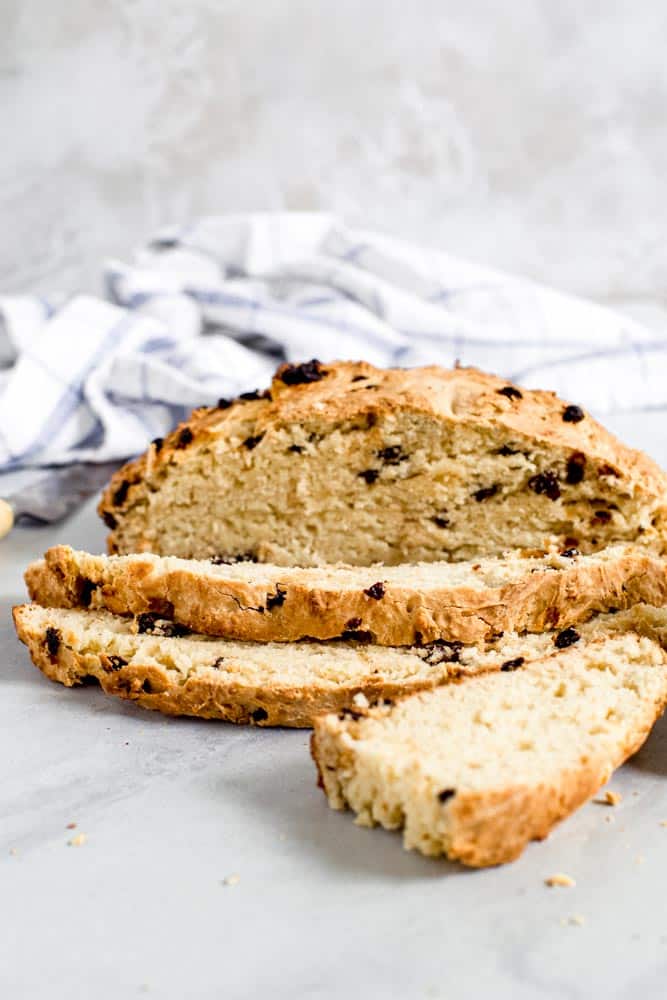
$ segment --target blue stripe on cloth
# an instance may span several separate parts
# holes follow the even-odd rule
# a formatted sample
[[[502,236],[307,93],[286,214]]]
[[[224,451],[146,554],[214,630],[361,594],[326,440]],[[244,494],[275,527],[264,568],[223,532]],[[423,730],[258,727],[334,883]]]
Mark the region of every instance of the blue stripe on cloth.
[[[67,386],[68,391],[57,402],[50,414],[45,420],[42,430],[37,436],[29,447],[23,451],[20,457],[22,462],[31,457],[48,445],[60,428],[81,404],[82,390],[77,394],[72,386]],[[118,337],[136,322],[136,317],[127,314],[111,327],[103,339],[97,351],[93,354],[79,374],[78,380],[81,385],[87,376],[108,353],[110,348]]]
[[[183,293],[191,296],[197,301],[214,305],[240,306],[251,309],[256,309],[258,314],[264,313],[291,317],[302,320],[304,323],[312,325],[314,330],[319,326],[342,332],[349,333],[386,350],[391,350],[391,340],[365,327],[361,327],[348,321],[342,321],[319,315],[313,316],[305,316],[296,309],[292,307],[275,304],[268,305],[257,300],[221,292],[206,292],[195,289],[185,288]]]

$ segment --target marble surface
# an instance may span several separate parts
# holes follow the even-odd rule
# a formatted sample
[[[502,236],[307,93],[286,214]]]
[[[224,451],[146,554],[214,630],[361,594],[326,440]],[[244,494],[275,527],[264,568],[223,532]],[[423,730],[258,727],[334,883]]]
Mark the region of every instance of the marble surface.
[[[477,872],[403,851],[398,834],[356,828],[349,815],[331,812],[316,786],[306,732],[247,729],[209,722],[166,719],[105,696],[97,689],[68,690],[41,677],[12,633],[8,609],[23,596],[21,573],[26,563],[56,541],[101,551],[104,532],[91,505],[55,529],[17,530],[0,544],[0,643],[4,655],[0,675],[0,925],[0,995],[15,1000],[110,1000],[147,994],[163,1000],[272,997],[279,999],[365,997],[375,1000],[492,996],[501,1000],[663,997],[667,966],[664,875],[667,854],[667,718],[658,724],[644,748],[610,783],[624,798],[616,808],[590,803],[512,866]],[[664,463],[667,449],[658,426],[626,417],[609,423],[631,443],[643,442]],[[577,879],[575,888],[546,888],[544,878],[561,871]],[[88,837],[83,846],[67,846],[78,832]]]

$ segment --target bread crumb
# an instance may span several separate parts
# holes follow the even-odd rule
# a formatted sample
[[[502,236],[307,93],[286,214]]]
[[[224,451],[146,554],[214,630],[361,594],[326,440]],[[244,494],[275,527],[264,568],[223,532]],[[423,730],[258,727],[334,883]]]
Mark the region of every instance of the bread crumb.
[[[86,843],[87,839],[86,835],[84,833],[80,833],[72,837],[68,842],[68,846],[73,846],[77,847],[82,846]]]
[[[585,919],[581,914],[576,914],[568,917],[568,924],[576,926],[581,926],[585,924]]]
[[[362,692],[357,692],[354,696],[352,700],[354,705],[359,708],[369,708],[369,702],[367,696]]]
[[[12,856],[17,856],[18,854],[18,850],[14,847],[13,847],[9,849],[9,854]]]
[[[640,854],[636,856],[635,861],[638,864],[643,864],[645,860],[644,856]]]
[[[615,821],[615,817],[611,815],[606,815],[604,818],[607,823],[611,823]]]
[[[622,800],[622,796],[618,791],[606,790],[602,798],[595,799],[594,801],[598,804],[613,806],[618,805]]]
[[[660,826],[665,827],[667,827],[667,820],[664,820],[660,822]]]
[[[557,873],[545,879],[545,884],[550,887],[572,887],[576,885],[576,881],[568,875],[563,873]]]
[[[77,825],[75,822],[72,822],[67,824],[66,829],[75,829]]]
[[[235,873],[225,877],[222,881],[223,885],[231,887],[237,885],[240,881],[240,876]]]

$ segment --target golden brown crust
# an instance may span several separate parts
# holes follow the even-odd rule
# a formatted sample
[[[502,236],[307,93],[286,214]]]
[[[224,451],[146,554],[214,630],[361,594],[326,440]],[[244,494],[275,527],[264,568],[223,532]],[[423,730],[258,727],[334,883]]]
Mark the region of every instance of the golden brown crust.
[[[82,653],[71,647],[66,636],[61,636],[54,651],[49,650],[47,627],[37,628],[30,617],[30,605],[19,605],[12,610],[17,636],[28,648],[32,661],[47,677],[68,687],[79,685],[92,679],[97,680],[105,693],[135,702],[142,707],[159,711],[163,714],[221,720],[241,724],[310,728],[315,717],[331,712],[336,713],[349,708],[357,695],[362,694],[371,702],[387,699],[391,700],[432,687],[434,682],[424,677],[409,678],[399,684],[370,676],[361,677],[358,682],[335,685],[313,682],[301,685],[272,683],[264,685],[242,681],[232,682],[216,676],[214,671],[184,678],[152,661],[145,664],[133,662],[116,669],[105,652]],[[166,639],[166,643],[179,641]]]
[[[305,384],[288,385],[283,381],[285,365],[277,371],[270,390],[263,399],[239,400],[224,408],[204,408],[194,411],[189,420],[177,427],[158,447],[151,445],[145,454],[116,472],[102,497],[98,511],[112,531],[108,539],[109,552],[116,551],[115,526],[145,493],[145,482],[159,480],[162,470],[186,460],[190,448],[225,439],[247,424],[252,424],[254,435],[263,435],[268,429],[316,421],[338,425],[363,419],[375,420],[401,410],[425,414],[444,421],[505,429],[531,442],[565,452],[581,452],[620,481],[629,494],[642,493],[659,499],[661,515],[665,513],[666,477],[659,467],[645,454],[626,447],[587,414],[575,421],[564,419],[567,405],[552,392],[518,389],[499,378],[472,368],[445,369],[435,366],[412,369],[378,369],[364,362],[333,362],[321,367],[325,374],[320,380]],[[502,392],[509,387],[512,391],[508,396]]]
[[[441,639],[473,643],[504,631],[537,632],[577,624],[598,611],[626,608],[641,601],[657,607],[667,603],[667,566],[663,560],[639,548],[625,547],[610,561],[563,560],[564,567],[535,569],[516,581],[496,587],[477,588],[467,585],[416,589],[387,582],[379,599],[366,592],[383,578],[381,568],[369,568],[366,586],[355,590],[336,588],[334,580],[325,589],[291,579],[290,571],[276,569],[276,579],[269,587],[223,576],[221,572],[195,575],[186,562],[137,556],[119,562],[57,546],[48,550],[43,561],[33,563],[25,573],[31,599],[45,606],[103,608],[115,614],[157,612],[197,632],[241,640],[286,642],[308,637],[325,640],[340,637],[345,631],[356,630],[379,645],[394,646],[428,643]]]

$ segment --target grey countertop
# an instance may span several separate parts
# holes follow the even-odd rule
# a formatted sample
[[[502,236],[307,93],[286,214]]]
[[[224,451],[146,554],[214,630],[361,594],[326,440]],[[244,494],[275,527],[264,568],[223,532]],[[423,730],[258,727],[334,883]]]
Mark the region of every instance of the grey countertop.
[[[9,620],[10,605],[22,599],[21,572],[27,562],[57,540],[101,551],[104,533],[90,505],[57,529],[17,530],[0,545],[3,668],[1,675],[0,907],[2,911],[0,994],[10,1000],[24,998],[116,1000],[145,993],[156,998],[347,997],[387,998],[492,996],[496,998],[664,997],[667,968],[667,926],[664,918],[667,853],[667,723],[659,723],[644,748],[610,783],[624,797],[616,808],[591,803],[511,866],[478,872],[404,852],[398,834],[355,828],[350,815],[332,813],[316,785],[307,732],[246,729],[218,723],[162,718],[89,689],[67,690],[42,678],[15,639]],[[656,426],[627,417],[610,422],[632,442],[647,441],[659,460],[667,453]],[[577,880],[574,888],[546,888],[544,878],[563,871]],[[79,832],[88,838],[81,847],[67,846]]]

